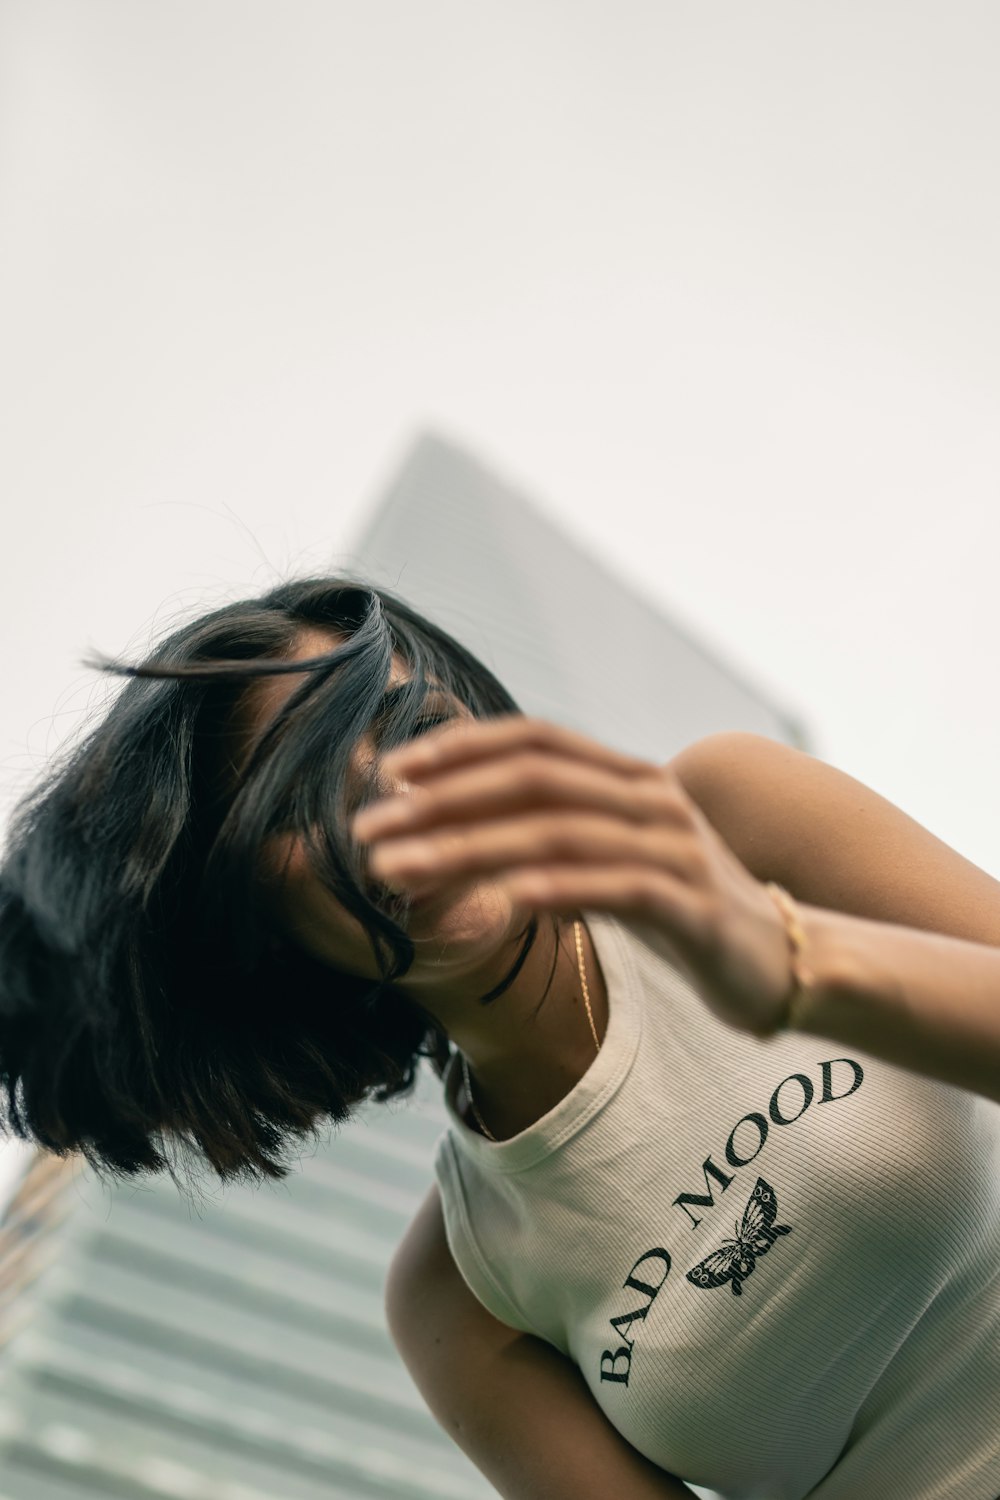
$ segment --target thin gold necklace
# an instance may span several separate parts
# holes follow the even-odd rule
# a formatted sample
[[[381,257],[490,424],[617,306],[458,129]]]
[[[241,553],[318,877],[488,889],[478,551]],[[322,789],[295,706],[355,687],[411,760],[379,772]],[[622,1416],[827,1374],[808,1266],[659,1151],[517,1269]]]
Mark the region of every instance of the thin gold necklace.
[[[597,1052],[600,1052],[600,1043],[593,1017],[585,968],[580,921],[575,920],[574,927],[579,971],[585,1006]],[[489,1130],[482,1118],[472,1095],[468,1064],[465,1054],[461,1053],[465,1091],[476,1119],[481,1129],[488,1139],[495,1142],[496,1138]]]

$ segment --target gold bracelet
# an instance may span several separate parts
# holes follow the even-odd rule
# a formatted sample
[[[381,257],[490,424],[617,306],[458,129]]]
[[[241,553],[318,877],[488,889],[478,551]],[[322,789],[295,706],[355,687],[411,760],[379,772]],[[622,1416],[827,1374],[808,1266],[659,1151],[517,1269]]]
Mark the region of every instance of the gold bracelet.
[[[806,964],[803,957],[806,946],[806,935],[801,923],[799,911],[793,899],[785,889],[772,880],[765,885],[781,913],[789,939],[792,980],[792,986],[778,1019],[769,1035],[781,1030],[796,1028],[801,1018],[803,1008],[811,995],[810,986],[815,982],[815,975]]]

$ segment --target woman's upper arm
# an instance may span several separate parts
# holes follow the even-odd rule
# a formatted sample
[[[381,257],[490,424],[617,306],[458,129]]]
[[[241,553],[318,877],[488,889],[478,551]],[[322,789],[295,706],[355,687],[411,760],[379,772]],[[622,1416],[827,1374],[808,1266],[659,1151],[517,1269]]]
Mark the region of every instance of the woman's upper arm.
[[[921,929],[1000,947],[1000,883],[876,791],[821,759],[763,735],[740,731],[721,731],[694,741],[666,764],[724,841],[757,880],[776,880],[803,902],[871,920]]]
[[[447,1244],[438,1188],[434,1183],[395,1254],[386,1280],[385,1303],[390,1335],[436,1421],[506,1500],[607,1500],[608,1495],[627,1495],[630,1500],[680,1500],[693,1494],[683,1483],[649,1462],[618,1433],[596,1403],[576,1365],[544,1341],[506,1326],[491,1315],[470,1291],[456,1267]]]

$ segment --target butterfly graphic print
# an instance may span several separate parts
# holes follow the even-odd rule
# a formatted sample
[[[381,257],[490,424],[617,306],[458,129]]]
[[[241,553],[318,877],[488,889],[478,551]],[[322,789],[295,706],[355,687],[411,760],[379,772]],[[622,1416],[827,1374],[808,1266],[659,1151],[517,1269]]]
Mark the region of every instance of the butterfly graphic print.
[[[733,1296],[742,1295],[742,1283],[754,1271],[757,1258],[769,1250],[779,1235],[791,1233],[791,1226],[774,1223],[777,1213],[776,1196],[771,1186],[759,1177],[744,1212],[741,1225],[735,1226],[736,1238],[724,1240],[723,1245],[686,1273],[686,1279],[695,1286],[706,1289],[718,1288],[731,1281]]]

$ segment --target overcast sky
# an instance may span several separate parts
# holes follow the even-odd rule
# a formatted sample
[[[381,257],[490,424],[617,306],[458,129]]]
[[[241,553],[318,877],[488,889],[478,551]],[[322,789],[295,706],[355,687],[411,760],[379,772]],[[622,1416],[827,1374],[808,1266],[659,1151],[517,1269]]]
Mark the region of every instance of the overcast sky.
[[[806,722],[818,753],[890,798],[1000,878],[1000,713],[997,708],[1000,396],[1000,7],[985,0],[868,0],[862,5],[674,0],[232,0],[7,0],[0,14],[0,489],[6,505],[0,607],[6,673],[0,724],[0,804],[7,807],[104,690],[78,662],[88,648],[135,653],[177,616],[341,560],[415,432],[429,425],[475,448],[630,580]]]

